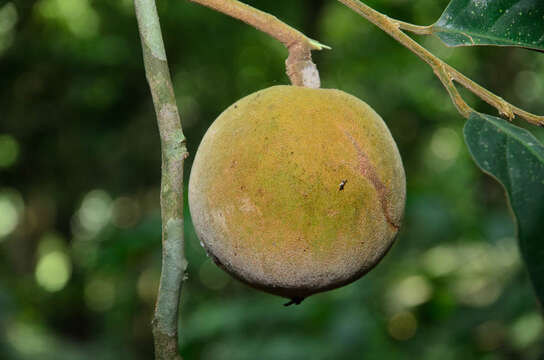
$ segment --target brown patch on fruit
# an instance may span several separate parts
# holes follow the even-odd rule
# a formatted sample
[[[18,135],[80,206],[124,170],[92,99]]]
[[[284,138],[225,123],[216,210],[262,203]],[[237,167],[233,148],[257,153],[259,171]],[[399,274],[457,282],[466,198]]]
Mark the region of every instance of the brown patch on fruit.
[[[358,158],[359,169],[362,175],[370,181],[376,190],[379,196],[384,216],[389,224],[396,230],[398,230],[400,226],[394,222],[389,214],[388,205],[389,191],[380,179],[375,168],[368,158],[367,156],[355,139],[348,132],[344,131],[344,133],[356,150]]]

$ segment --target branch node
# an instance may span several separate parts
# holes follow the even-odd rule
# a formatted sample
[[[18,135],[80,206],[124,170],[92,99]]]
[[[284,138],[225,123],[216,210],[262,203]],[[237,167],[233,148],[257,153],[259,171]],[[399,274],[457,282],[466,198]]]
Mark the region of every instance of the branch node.
[[[498,110],[500,115],[506,117],[509,121],[513,121],[515,117],[515,115],[512,108],[510,104],[503,99],[499,97],[498,100]]]

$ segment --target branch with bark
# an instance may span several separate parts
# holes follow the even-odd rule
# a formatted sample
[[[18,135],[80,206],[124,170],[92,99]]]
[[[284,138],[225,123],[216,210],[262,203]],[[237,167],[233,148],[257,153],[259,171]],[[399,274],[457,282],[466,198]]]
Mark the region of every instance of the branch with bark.
[[[161,205],[162,233],[162,268],[158,295],[152,325],[155,349],[155,357],[162,360],[181,359],[178,353],[178,311],[182,284],[187,265],[184,254],[183,199],[183,168],[184,160],[188,155],[185,138],[182,129],[164,47],[155,0],[134,0],[143,53],[146,76],[152,95],[161,141],[162,168],[160,201]]]
[[[454,81],[460,84],[467,89],[498,110],[499,114],[511,120],[518,116],[523,119],[532,124],[540,126],[544,126],[544,116],[539,116],[523,110],[509,103],[473,81],[437,57],[408,36],[401,30],[407,30],[419,35],[427,35],[432,34],[431,26],[420,26],[411,24],[390,18],[373,9],[361,1],[355,0],[337,0],[359,14],[388,34],[419,57],[429,65],[445,87],[458,111],[463,117],[467,118],[473,110],[464,100],[455,86]]]
[[[329,47],[309,38],[299,31],[293,28],[271,15],[236,0],[189,0],[223,13],[246,23],[280,41],[287,49],[289,53],[286,63],[286,71],[292,85],[313,88],[320,88],[320,82],[319,74],[316,65],[312,62],[311,51],[315,50],[330,49]]]

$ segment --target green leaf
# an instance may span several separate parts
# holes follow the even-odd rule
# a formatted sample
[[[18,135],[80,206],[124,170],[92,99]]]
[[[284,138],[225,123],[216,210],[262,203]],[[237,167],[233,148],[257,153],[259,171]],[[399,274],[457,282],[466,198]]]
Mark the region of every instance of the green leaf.
[[[445,43],[449,46],[493,45],[500,46],[514,46],[544,51],[544,0],[452,0],[438,21],[432,26],[433,32]]]
[[[484,114],[472,113],[464,128],[465,141],[472,156],[480,168],[502,184],[509,200],[509,204],[515,219],[521,253],[540,302],[544,304],[544,146],[527,130],[515,126],[505,120]]]

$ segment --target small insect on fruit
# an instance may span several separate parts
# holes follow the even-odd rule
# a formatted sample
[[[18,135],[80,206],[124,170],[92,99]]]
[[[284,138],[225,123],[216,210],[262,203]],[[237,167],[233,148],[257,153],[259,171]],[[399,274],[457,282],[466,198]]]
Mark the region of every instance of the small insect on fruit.
[[[315,293],[340,287],[359,278],[376,265],[392,245],[400,226],[405,204],[405,174],[397,147],[387,127],[379,115],[364,102],[339,90],[306,88],[289,86],[275,86],[252,94],[238,101],[222,113],[209,128],[200,145],[194,160],[189,183],[189,204],[196,232],[206,250],[218,265],[235,277],[256,288],[292,299],[295,304]]]

